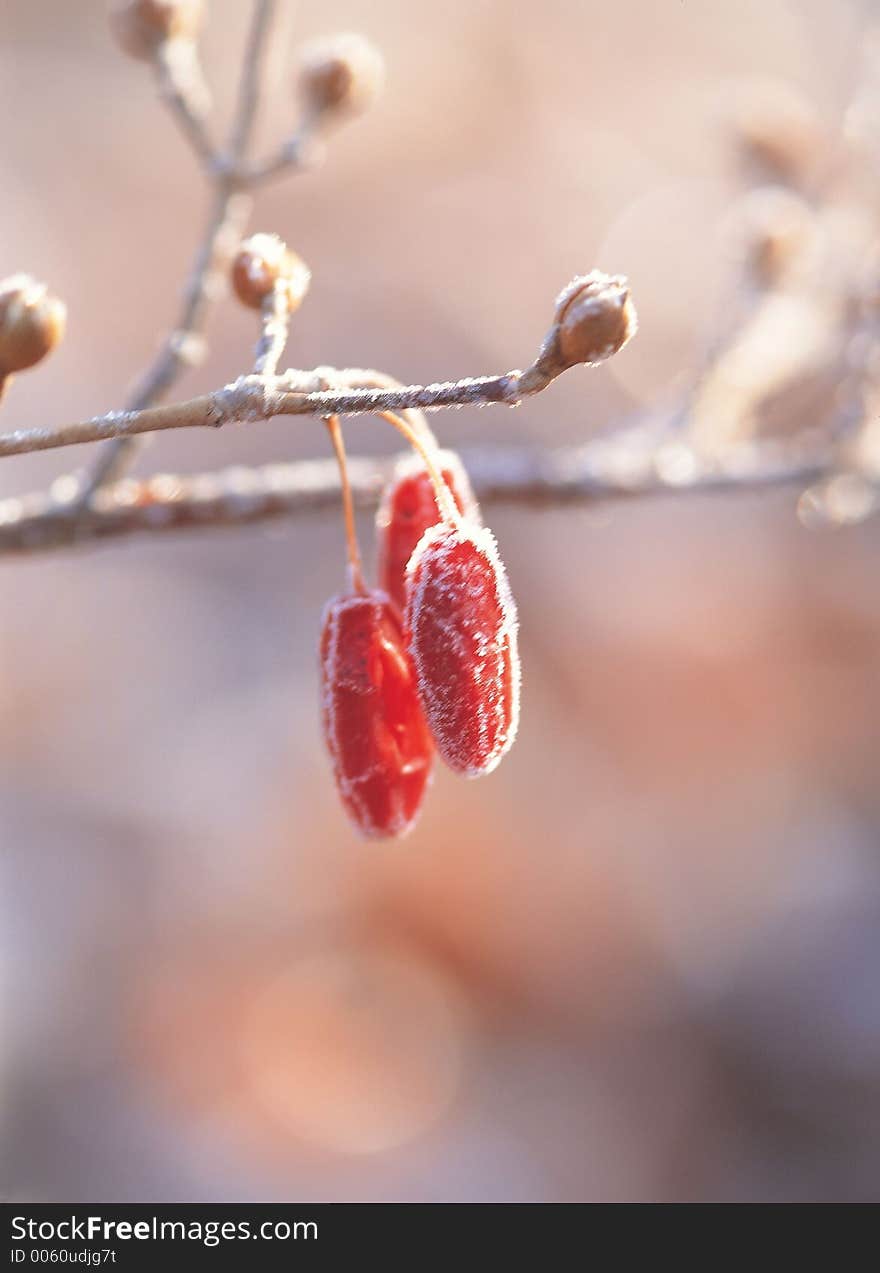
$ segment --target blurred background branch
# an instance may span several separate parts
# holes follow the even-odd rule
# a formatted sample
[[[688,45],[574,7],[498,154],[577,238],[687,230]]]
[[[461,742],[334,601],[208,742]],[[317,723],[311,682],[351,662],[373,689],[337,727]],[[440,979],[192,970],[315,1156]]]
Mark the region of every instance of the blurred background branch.
[[[481,452],[465,450],[461,454],[480,502],[544,508],[646,496],[746,492],[779,485],[810,488],[800,497],[805,519],[844,522],[866,516],[876,500],[876,489],[857,474],[839,475],[834,458],[793,446],[743,447],[724,464],[705,465],[688,446],[673,438],[660,446],[638,434],[567,448],[495,448]],[[76,496],[76,482],[62,477],[50,492],[0,500],[0,554],[32,552],[140,534],[239,526],[339,509],[338,467],[331,460],[232,468],[189,476],[162,474],[142,481],[124,480],[106,486],[81,513],[65,518],[65,503]],[[375,508],[396,460],[383,463],[355,458],[349,461],[352,492],[359,507]]]

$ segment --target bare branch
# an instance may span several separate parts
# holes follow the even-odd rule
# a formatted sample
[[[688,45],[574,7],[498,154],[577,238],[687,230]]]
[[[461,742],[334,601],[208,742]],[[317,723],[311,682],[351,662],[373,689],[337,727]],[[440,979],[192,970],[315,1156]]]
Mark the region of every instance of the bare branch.
[[[0,436],[0,458],[115,438],[123,438],[180,428],[217,427],[232,423],[247,423],[283,415],[357,415],[416,408],[426,410],[469,405],[505,404],[511,407],[550,384],[546,376],[535,378],[532,367],[525,372],[514,371],[498,376],[465,379],[425,386],[349,389],[347,371],[319,367],[313,373],[291,372],[275,377],[248,375],[219,390],[183,402],[139,410],[110,412],[81,422],[52,427],[20,430]],[[311,388],[327,383],[344,386],[340,388]]]
[[[168,40],[157,45],[154,62],[160,96],[164,100],[194,153],[207,172],[213,172],[218,162],[218,157],[208,130],[207,122],[210,100],[201,72],[196,45],[190,40]]]
[[[204,349],[203,334],[213,301],[222,291],[225,269],[250,215],[253,201],[240,188],[236,173],[246,158],[256,117],[265,48],[277,7],[276,0],[257,0],[245,55],[236,113],[230,140],[228,162],[217,156],[204,130],[203,104],[191,85],[181,81],[179,64],[164,51],[158,57],[157,68],[168,102],[201,161],[208,167],[216,192],[205,233],[198,248],[184,296],[181,317],[129,401],[129,410],[139,411],[159,401],[186,367],[201,360]],[[79,479],[79,504],[83,508],[102,485],[120,476],[132,462],[139,444],[133,437],[118,437],[106,447],[90,472]]]
[[[144,481],[122,480],[97,493],[91,506],[73,517],[66,499],[75,494],[71,479],[62,479],[48,492],[0,501],[0,554],[24,553],[140,534],[240,526],[337,509],[340,496],[338,468],[333,460],[320,460],[225,470],[192,476],[159,475]],[[758,491],[764,488],[834,481],[834,457],[816,446],[744,446],[733,451],[725,464],[707,464],[679,439],[658,443],[655,436],[635,430],[611,439],[598,439],[579,447],[552,449],[503,448],[465,453],[463,458],[480,501],[541,508],[648,496]],[[355,505],[374,508],[395,463],[352,458],[347,463]]]
[[[288,138],[275,153],[252,165],[245,165],[238,170],[241,184],[249,188],[263,184],[289,172],[312,168],[323,162],[326,152],[325,143],[315,135],[311,121],[305,120],[295,133]]]
[[[184,369],[201,361],[204,351],[203,333],[213,303],[224,282],[228,262],[236,247],[251,210],[251,200],[248,195],[222,188],[216,194],[203,239],[199,246],[184,293],[182,310],[175,328],[169,333],[156,358],[129,400],[129,411],[141,411],[161,399],[177,379]],[[118,437],[104,449],[87,478],[81,482],[81,498],[84,504],[101,485],[121,475],[130,461],[137,443],[130,438]]]
[[[252,138],[259,106],[260,92],[264,69],[264,60],[273,23],[277,13],[277,0],[256,0],[249,36],[244,58],[236,112],[230,137],[229,152],[233,164],[237,165],[246,157]]]

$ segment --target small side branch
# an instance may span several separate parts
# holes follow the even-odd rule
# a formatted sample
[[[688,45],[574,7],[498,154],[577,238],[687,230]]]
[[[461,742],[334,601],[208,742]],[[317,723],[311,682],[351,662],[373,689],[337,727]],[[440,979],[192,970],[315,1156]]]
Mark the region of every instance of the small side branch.
[[[251,188],[264,184],[289,172],[316,167],[325,159],[326,145],[315,133],[312,121],[307,120],[274,153],[255,163],[243,166],[239,171],[239,178],[243,186]]]
[[[157,46],[154,62],[159,92],[201,165],[211,174],[218,164],[218,156],[208,130],[208,117],[210,98],[203,78],[196,47],[192,41],[169,40]]]
[[[265,58],[272,28],[277,12],[277,0],[256,0],[244,57],[235,118],[231,130],[229,152],[233,165],[238,165],[244,160],[249,150],[258,113]]]
[[[263,303],[261,336],[257,346],[254,367],[254,375],[262,377],[274,377],[288,339],[291,315],[287,280],[284,279],[276,283],[272,292]]]
[[[156,357],[129,398],[129,411],[144,410],[163,397],[186,368],[198,364],[204,355],[204,332],[213,302],[222,284],[229,260],[237,245],[251,209],[250,196],[223,187],[217,192],[202,241],[197,251],[184,293],[181,311],[177,323],[165,340]],[[86,477],[80,480],[80,499],[84,505],[102,485],[119,477],[129,465],[137,441],[120,435],[105,448]]]

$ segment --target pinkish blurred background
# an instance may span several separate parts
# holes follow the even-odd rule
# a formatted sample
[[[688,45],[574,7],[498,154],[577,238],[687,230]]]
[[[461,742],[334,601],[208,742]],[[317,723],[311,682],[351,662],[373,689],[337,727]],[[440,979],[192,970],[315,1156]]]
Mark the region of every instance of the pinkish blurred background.
[[[329,517],[2,562],[0,777],[3,1195],[29,1200],[687,1200],[876,1199],[880,1174],[880,799],[880,544],[878,524],[816,532],[798,523],[795,491],[692,497],[555,511],[489,510],[520,606],[525,677],[521,738],[498,773],[475,784],[439,772],[419,828],[403,844],[360,844],[339,810],[319,736],[314,649],[322,604],[342,584],[342,523]],[[293,125],[289,52],[309,35],[357,28],[385,50],[389,82],[379,106],[333,138],[326,167],[261,195],[253,225],[283,234],[315,272],[289,351],[296,364],[374,365],[412,382],[506,370],[533,357],[561,283],[590,266],[629,273],[643,322],[639,338],[607,369],[572,373],[517,411],[461,411],[434,419],[451,444],[580,440],[686,380],[698,361],[730,265],[720,241],[738,177],[716,114],[720,87],[743,76],[771,75],[797,87],[830,119],[846,86],[860,12],[841,0],[591,0],[304,3],[286,6],[260,138],[269,148]],[[77,418],[118,406],[170,321],[207,204],[201,179],[141,68],[110,42],[102,0],[3,0],[0,276],[23,268],[47,279],[70,306],[69,337],[48,365],[18,380],[4,405],[4,429]],[[140,458],[140,473],[327,453],[326,435],[314,423],[290,421],[160,438]],[[226,382],[249,362],[253,320],[227,302],[214,315],[209,359],[181,385],[181,394]],[[220,109],[228,114],[249,5],[213,0],[204,56]],[[6,460],[1,495],[44,484],[86,453]],[[384,424],[362,419],[346,427],[353,452],[397,449]]]

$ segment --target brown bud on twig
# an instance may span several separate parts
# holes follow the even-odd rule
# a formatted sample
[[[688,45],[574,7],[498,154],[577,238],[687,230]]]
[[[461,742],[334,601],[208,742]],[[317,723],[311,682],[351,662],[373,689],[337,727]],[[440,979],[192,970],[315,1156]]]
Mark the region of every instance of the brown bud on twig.
[[[555,324],[558,330],[557,348],[564,367],[602,361],[619,351],[635,332],[637,321],[627,281],[623,276],[608,276],[599,271],[595,271],[573,281],[558,298]]]
[[[260,309],[279,283],[285,283],[289,313],[295,312],[307,293],[311,277],[310,270],[298,255],[291,251],[278,235],[267,233],[256,233],[242,243],[232,265],[232,282],[235,293],[241,302],[249,308]]]
[[[62,301],[48,293],[47,287],[26,275],[16,275],[0,282],[0,379],[33,366],[45,357],[59,342],[63,336],[66,323],[66,307]]]
[[[618,352],[637,331],[637,317],[626,278],[619,275],[611,276],[596,270],[573,279],[557,298],[554,322],[546,336],[536,362],[519,377],[519,388],[524,394],[536,391],[567,369],[578,364],[593,364],[603,361]]]
[[[307,110],[316,115],[361,113],[369,107],[380,92],[384,78],[384,63],[380,52],[365,38],[356,34],[344,34],[314,41],[305,46],[300,54],[299,87]]]
[[[172,39],[193,40],[200,30],[204,11],[203,0],[117,0],[109,15],[112,33],[123,50],[132,57],[149,60],[161,44]]]

